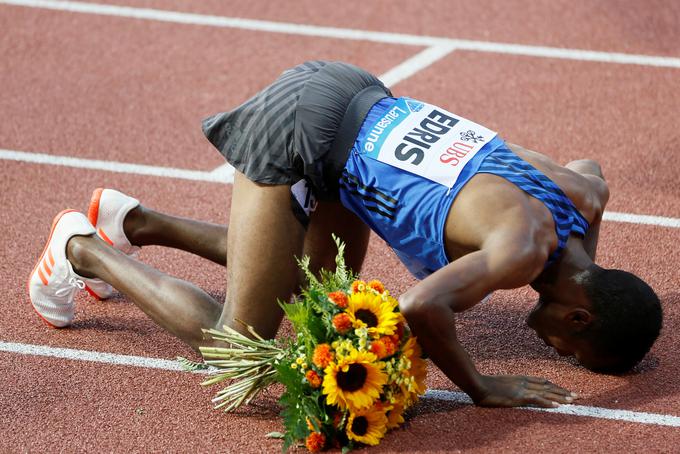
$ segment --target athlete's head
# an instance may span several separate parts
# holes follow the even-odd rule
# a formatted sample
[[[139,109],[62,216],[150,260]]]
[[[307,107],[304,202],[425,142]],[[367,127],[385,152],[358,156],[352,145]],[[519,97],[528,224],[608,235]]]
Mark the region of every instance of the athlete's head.
[[[609,373],[622,373],[628,371],[642,359],[658,337],[662,324],[662,310],[658,297],[648,284],[634,274],[619,270],[601,268],[595,264],[572,278],[576,284],[576,290],[567,298],[546,299],[542,295],[527,321],[542,339],[561,355],[574,355],[583,366],[594,371]]]

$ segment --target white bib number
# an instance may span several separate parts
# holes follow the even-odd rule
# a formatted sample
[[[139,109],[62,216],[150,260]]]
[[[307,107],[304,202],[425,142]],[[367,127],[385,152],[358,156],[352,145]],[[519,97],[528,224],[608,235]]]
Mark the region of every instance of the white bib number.
[[[389,110],[371,126],[367,135],[361,144],[361,152],[372,158],[428,179],[450,188],[454,185],[464,167],[481,148],[496,136],[495,132],[436,106],[407,98],[399,98]]]

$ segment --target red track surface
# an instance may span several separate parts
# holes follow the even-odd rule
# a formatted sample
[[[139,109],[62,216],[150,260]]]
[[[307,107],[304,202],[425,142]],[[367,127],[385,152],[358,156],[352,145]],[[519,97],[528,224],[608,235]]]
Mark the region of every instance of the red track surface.
[[[421,49],[405,46],[275,34],[23,8],[0,4],[0,87],[0,148],[143,164],[210,170],[223,162],[200,135],[200,118],[238,104],[293,64],[312,58],[348,60],[381,75]],[[505,139],[551,154],[561,161],[592,156],[602,162],[612,190],[611,211],[680,217],[678,176],[680,70],[457,51],[395,86],[394,92],[434,102],[500,131]],[[264,439],[264,433],[281,429],[273,396],[233,416],[210,410],[211,391],[198,386],[201,377],[174,372],[0,353],[0,451],[279,451],[280,442]],[[193,355],[183,344],[161,331],[124,297],[93,305],[84,295],[78,298],[77,321],[70,330],[50,330],[39,320],[28,303],[24,282],[40,252],[54,214],[66,207],[85,209],[92,189],[103,184],[131,193],[151,207],[179,215],[228,223],[230,186],[216,184],[5,161],[0,161],[3,206],[0,277],[4,305],[0,321],[0,340],[163,358]],[[493,41],[660,55],[680,56],[680,10],[675,2],[648,2],[643,12],[631,2],[588,3],[511,1],[502,3],[483,1],[454,7],[448,3],[394,2],[375,5],[370,13],[353,1],[336,10],[317,2],[239,2],[229,5],[213,0],[198,3],[147,1],[134,6],[301,23]],[[649,281],[663,300],[666,319],[662,337],[634,374],[614,378],[593,374],[549,352],[522,322],[535,297],[529,290],[498,292],[491,300],[460,317],[460,337],[483,372],[541,375],[583,395],[582,405],[680,415],[680,368],[678,361],[680,254],[678,229],[607,222],[602,227],[599,258],[603,266],[630,269]],[[517,410],[484,409],[445,402],[423,401],[406,427],[389,435],[376,451],[523,451],[590,452],[678,451],[680,429]],[[141,259],[169,273],[194,282],[221,299],[225,288],[224,269],[181,252],[147,247]],[[363,275],[382,279],[397,294],[414,282],[384,245],[373,237]],[[427,384],[436,389],[456,389],[433,367]],[[456,20],[483,16],[482,26],[455,26]]]

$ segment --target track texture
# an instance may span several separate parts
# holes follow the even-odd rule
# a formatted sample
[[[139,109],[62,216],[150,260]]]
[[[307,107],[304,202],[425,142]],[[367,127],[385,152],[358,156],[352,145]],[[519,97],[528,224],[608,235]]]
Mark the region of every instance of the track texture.
[[[210,171],[224,162],[200,134],[201,118],[241,103],[291,65],[310,59],[344,59],[381,75],[423,49],[413,46],[268,33],[0,5],[0,116],[0,149]],[[561,162],[586,157],[601,160],[612,191],[610,210],[680,218],[677,157],[680,146],[680,69],[562,60],[456,50],[393,87],[393,92],[435,103],[497,130],[504,139],[551,155]],[[279,452],[280,443],[263,435],[280,428],[275,388],[254,406],[229,416],[210,410],[211,391],[199,387],[200,375],[0,352],[0,452],[90,451],[147,452]],[[0,340],[159,358],[193,357],[191,351],[155,325],[122,295],[97,304],[84,295],[78,297],[76,321],[71,329],[51,330],[35,316],[25,291],[25,281],[44,244],[52,217],[63,208],[85,209],[92,188],[105,185],[133,194],[150,207],[178,215],[228,223],[231,185],[142,176],[0,160],[0,192],[3,202],[0,276],[3,310],[0,319]],[[296,23],[512,43],[680,57],[680,7],[673,0],[646,2],[644,9],[634,1],[576,2],[428,2],[346,2],[339,8],[321,2],[188,2],[155,0],[112,4]],[[680,368],[677,351],[680,328],[680,232],[674,228],[606,222],[602,227],[598,258],[603,266],[631,270],[647,280],[661,297],[665,310],[665,329],[653,350],[632,375],[612,377],[593,374],[550,352],[523,322],[537,295],[530,290],[503,291],[460,317],[460,337],[483,372],[540,375],[583,395],[580,404],[680,416]],[[375,452],[678,452],[680,429],[520,410],[483,409],[449,402],[423,400],[404,429],[391,433]],[[151,247],[142,251],[141,259],[162,270],[195,283],[222,300],[227,280],[223,268],[181,252]],[[381,279],[397,295],[415,282],[380,240],[372,236],[363,276]],[[427,382],[432,388],[455,391],[455,387],[433,366]]]

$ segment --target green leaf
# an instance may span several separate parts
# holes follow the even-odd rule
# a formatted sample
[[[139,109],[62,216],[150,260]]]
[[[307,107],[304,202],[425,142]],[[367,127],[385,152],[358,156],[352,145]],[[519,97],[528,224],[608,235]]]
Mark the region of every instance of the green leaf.
[[[175,358],[180,364],[181,367],[186,371],[206,370],[209,369],[209,365],[199,362],[192,361],[187,359],[179,356]]]
[[[286,435],[280,432],[273,431],[265,435],[266,438],[279,439],[284,439]]]

